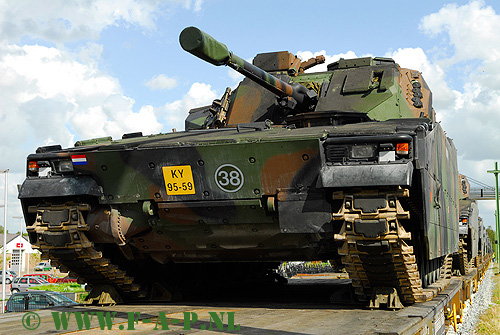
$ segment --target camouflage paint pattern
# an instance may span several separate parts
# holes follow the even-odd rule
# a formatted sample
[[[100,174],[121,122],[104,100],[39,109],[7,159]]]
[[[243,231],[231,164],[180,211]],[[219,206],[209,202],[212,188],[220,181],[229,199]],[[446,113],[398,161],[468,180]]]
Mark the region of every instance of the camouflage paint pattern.
[[[459,203],[460,207],[459,224],[459,230],[460,236],[466,243],[467,248],[469,256],[469,260],[475,258],[478,254],[478,250],[480,247],[478,242],[479,240],[479,226],[480,224],[479,211],[477,203],[475,200],[465,199],[460,199]]]
[[[181,32],[180,41],[184,49],[215,65],[227,65],[248,76],[230,95],[226,129],[203,129],[204,122],[211,113],[208,106],[191,111],[186,121],[186,131],[155,135],[129,134],[118,140],[106,138],[78,142],[75,148],[43,147],[27,158],[28,164],[37,163],[41,169],[28,170],[19,194],[32,242],[51,249],[50,243],[40,239],[43,229],[52,229],[57,237],[65,233],[61,203],[88,204],[89,211],[80,213],[88,229],[84,235],[97,244],[118,246],[123,258],[135,262],[151,258],[161,264],[171,262],[270,261],[339,259],[338,244],[334,237],[344,222],[332,222],[332,214],[340,211],[345,194],[355,194],[369,207],[381,201],[385,203],[378,208],[389,208],[393,194],[402,194],[398,210],[407,231],[411,233],[419,259],[434,260],[458,251],[459,186],[455,147],[434,118],[430,91],[419,72],[400,68],[392,59],[378,58],[343,59],[328,65],[328,72],[305,73],[304,69],[322,61],[298,62],[295,56],[282,52],[257,55],[253,65],[232,54],[226,46],[193,26]],[[54,243],[52,248],[64,250],[77,242],[70,235],[71,243]],[[39,228],[41,222],[50,228]],[[260,64],[267,72],[254,65]]]
[[[435,123],[432,131],[419,144],[423,152],[421,152],[422,161],[419,161],[421,179],[423,182],[423,186],[422,190],[424,202],[424,225],[426,240],[428,247],[429,258],[431,259],[452,253],[456,251],[458,247],[458,200],[460,199],[459,188],[457,181],[458,176],[456,150],[451,140],[445,136],[440,124]]]

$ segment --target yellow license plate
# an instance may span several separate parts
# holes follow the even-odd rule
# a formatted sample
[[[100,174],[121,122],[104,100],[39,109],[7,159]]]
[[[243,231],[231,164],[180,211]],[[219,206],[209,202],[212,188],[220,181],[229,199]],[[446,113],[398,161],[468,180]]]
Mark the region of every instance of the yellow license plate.
[[[162,167],[163,174],[164,178],[167,195],[184,195],[195,194],[195,190],[192,172],[190,165],[185,165],[183,166],[168,166]]]

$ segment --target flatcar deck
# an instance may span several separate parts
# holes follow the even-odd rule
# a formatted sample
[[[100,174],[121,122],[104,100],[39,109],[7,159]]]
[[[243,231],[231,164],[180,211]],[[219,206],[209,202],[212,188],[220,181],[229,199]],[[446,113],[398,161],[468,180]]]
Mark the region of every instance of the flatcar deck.
[[[200,298],[188,298],[180,303],[145,304],[106,306],[80,306],[64,308],[56,308],[34,311],[40,317],[39,321],[32,318],[29,323],[33,327],[38,321],[39,325],[35,330],[27,329],[25,313],[9,313],[0,315],[0,333],[21,335],[28,334],[65,334],[69,333],[86,334],[128,333],[139,334],[268,334],[272,335],[297,334],[386,334],[397,335],[430,334],[444,334],[445,326],[453,326],[453,320],[459,320],[461,309],[461,301],[477,288],[475,281],[479,280],[487,269],[486,263],[483,268],[465,278],[453,277],[447,288],[430,301],[423,303],[417,303],[400,310],[370,310],[360,305],[345,305],[331,304],[328,300],[329,294],[349,285],[349,280],[330,276],[319,276],[297,277],[291,280],[289,285],[278,287],[257,287],[245,292],[208,292]],[[88,329],[84,323],[78,325],[77,318],[85,313],[94,315],[90,321]],[[61,320],[63,313],[72,313],[66,326],[62,321],[57,327],[53,313],[58,313],[56,319]],[[115,311],[114,320],[109,323],[110,331],[105,319],[107,314],[112,316]],[[25,317],[24,327],[22,321]]]

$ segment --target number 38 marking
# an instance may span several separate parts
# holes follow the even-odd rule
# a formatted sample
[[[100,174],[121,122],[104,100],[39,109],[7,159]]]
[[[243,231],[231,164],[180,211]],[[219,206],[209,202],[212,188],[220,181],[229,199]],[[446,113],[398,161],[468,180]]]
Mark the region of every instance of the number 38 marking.
[[[215,175],[215,179],[217,186],[226,192],[235,192],[239,190],[243,186],[244,182],[244,178],[243,174],[239,168],[231,164],[223,164],[216,169]]]

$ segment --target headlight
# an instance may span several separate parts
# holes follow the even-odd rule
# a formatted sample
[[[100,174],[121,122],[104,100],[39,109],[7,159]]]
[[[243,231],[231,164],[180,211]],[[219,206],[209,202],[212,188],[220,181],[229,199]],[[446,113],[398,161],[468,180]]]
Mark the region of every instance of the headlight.
[[[71,160],[61,160],[56,164],[56,168],[58,173],[71,172],[73,171],[73,164]]]
[[[375,147],[372,145],[355,145],[351,147],[351,158],[360,159],[372,158],[375,154]]]

